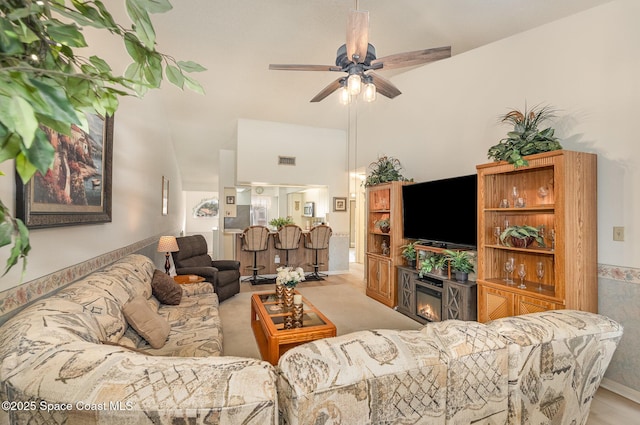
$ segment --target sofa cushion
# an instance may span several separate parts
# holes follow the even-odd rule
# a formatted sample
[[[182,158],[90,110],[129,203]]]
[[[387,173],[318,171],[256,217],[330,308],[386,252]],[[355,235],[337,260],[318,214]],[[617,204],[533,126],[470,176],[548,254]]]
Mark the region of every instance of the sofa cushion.
[[[154,272],[151,284],[153,294],[162,304],[175,305],[179,305],[182,297],[182,287],[174,281],[170,276],[157,269]]]
[[[141,296],[137,296],[125,304],[123,308],[123,313],[128,323],[154,348],[159,348],[163,347],[170,332],[170,327],[168,321],[152,310],[145,298]]]

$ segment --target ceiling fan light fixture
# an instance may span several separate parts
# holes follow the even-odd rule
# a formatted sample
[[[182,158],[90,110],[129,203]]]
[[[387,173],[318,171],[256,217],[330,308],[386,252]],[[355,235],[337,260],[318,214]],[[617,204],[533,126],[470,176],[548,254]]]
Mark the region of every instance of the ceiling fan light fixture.
[[[377,92],[376,87],[373,83],[370,78],[367,78],[364,85],[363,90],[363,100],[366,102],[372,102],[376,100],[376,96]]]
[[[350,74],[347,80],[347,84],[349,92],[351,95],[356,96],[361,92],[362,87],[362,83],[361,76],[358,74]]]
[[[338,91],[339,99],[339,103],[343,105],[347,105],[350,104],[351,100],[351,95],[347,86],[343,85]]]

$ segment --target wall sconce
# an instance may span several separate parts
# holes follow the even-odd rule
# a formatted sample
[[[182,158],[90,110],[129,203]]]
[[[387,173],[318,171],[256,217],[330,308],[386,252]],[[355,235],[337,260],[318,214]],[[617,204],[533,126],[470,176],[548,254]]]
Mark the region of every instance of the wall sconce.
[[[180,250],[177,243],[176,237],[172,236],[161,236],[158,244],[157,251],[160,252],[165,252],[165,258],[166,256],[165,265],[165,271],[167,275],[169,275],[171,266],[169,256],[170,258],[170,252],[176,252]]]

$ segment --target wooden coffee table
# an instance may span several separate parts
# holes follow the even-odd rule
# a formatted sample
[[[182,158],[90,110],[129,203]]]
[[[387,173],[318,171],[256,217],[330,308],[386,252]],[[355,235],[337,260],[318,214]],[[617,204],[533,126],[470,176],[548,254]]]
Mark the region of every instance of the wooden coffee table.
[[[291,316],[291,312],[279,305],[274,292],[262,292],[253,294],[251,300],[251,324],[262,358],[275,366],[278,362],[280,356],[290,349],[298,345],[318,339],[336,336],[336,326],[330,321],[303,296],[303,316],[302,327],[297,328],[285,329],[285,319]]]

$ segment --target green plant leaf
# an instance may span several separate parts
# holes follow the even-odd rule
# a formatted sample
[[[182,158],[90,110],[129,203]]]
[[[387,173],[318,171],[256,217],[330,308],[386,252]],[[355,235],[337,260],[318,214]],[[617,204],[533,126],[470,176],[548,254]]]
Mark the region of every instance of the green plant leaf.
[[[101,72],[110,74],[112,70],[111,68],[105,60],[97,56],[94,55],[89,58],[89,61]]]
[[[206,71],[207,69],[201,65],[192,61],[178,61],[178,65],[181,70],[185,72],[191,73],[192,72],[199,72]]]
[[[9,111],[7,111],[9,119],[13,121],[14,126],[13,130],[21,136],[26,147],[30,146],[33,140],[35,131],[37,129],[38,125],[33,109],[27,101],[20,97],[12,97]]]
[[[169,81],[176,86],[182,89],[184,85],[184,78],[180,69],[168,63],[165,68],[165,73]]]
[[[82,34],[74,24],[64,24],[52,19],[46,25],[48,33],[52,40],[54,41],[70,47],[86,47],[87,43]]]
[[[0,163],[1,163],[7,160],[15,158],[20,152],[21,148],[21,139],[14,133],[6,134],[6,129],[3,125],[2,127],[5,132],[0,142]]]
[[[152,53],[147,56],[147,65],[143,68],[144,70],[145,78],[149,85],[154,88],[159,87],[162,80],[162,59],[160,55],[156,53]]]
[[[127,33],[124,37],[125,47],[127,51],[130,56],[136,63],[141,64],[145,63],[147,54],[146,50],[140,41],[135,35],[131,33]]]
[[[59,121],[67,122],[71,124],[79,124],[79,119],[76,111],[69,102],[64,91],[61,87],[48,84],[41,80],[33,79],[28,79],[32,85],[37,88],[40,96],[51,108],[52,112],[52,118]]]
[[[96,21],[74,10],[64,7],[58,7],[54,6],[55,11],[63,16],[71,19],[79,25],[84,26],[92,26],[98,28],[105,28],[100,21],[96,22]]]
[[[191,90],[195,92],[200,94],[204,94],[205,93],[203,87],[200,85],[201,84],[189,76],[183,75],[185,83]]]
[[[29,241],[29,234],[28,230],[22,221],[18,219],[16,219],[17,234],[15,234],[15,239],[13,249],[12,247],[10,256],[7,260],[5,271],[3,276],[17,263],[19,259],[23,259],[23,274],[26,269],[26,257],[31,249]]]
[[[103,19],[102,22],[111,30],[116,30],[118,27],[110,12],[106,8],[102,2],[98,0],[95,0],[93,3],[100,12]],[[119,30],[115,32],[120,33]]]
[[[37,170],[28,160],[24,154],[24,153],[20,152],[15,159],[15,165],[16,171],[24,183],[28,182],[33,176]]]
[[[28,160],[43,176],[53,164],[55,149],[47,138],[45,133],[42,130],[38,129],[31,147],[26,151],[25,155]]]
[[[136,0],[126,0],[126,9],[129,16],[134,24],[133,28],[137,37],[147,49],[153,49],[155,44],[155,32],[150,20],[150,18],[147,12],[140,3],[143,3]]]
[[[130,0],[132,4],[135,3],[136,7],[140,9],[145,10],[150,13],[164,13],[170,11],[173,7],[169,1],[165,0]]]

